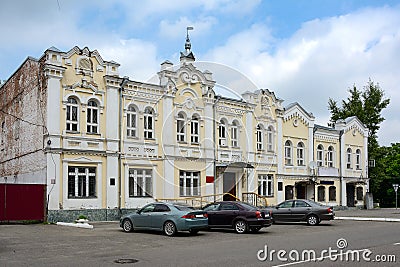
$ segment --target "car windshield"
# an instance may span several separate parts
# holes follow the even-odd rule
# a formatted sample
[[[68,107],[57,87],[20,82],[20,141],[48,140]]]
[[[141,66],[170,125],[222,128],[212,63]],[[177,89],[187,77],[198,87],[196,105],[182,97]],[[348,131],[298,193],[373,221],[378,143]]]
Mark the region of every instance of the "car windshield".
[[[189,211],[193,210],[193,208],[189,206],[175,205],[174,206],[175,208],[181,211]]]

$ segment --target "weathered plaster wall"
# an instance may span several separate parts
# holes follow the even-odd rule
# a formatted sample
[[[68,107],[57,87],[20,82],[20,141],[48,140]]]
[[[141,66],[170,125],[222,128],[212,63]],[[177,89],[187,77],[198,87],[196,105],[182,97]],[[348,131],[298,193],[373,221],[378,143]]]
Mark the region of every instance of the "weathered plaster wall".
[[[46,131],[45,125],[46,111],[46,99],[45,80],[40,72],[40,62],[32,58],[28,58],[0,89],[0,127],[1,131],[0,146],[0,183],[6,182],[11,183],[34,183],[45,184],[45,174],[46,162],[43,150],[45,145],[43,142],[43,135]]]

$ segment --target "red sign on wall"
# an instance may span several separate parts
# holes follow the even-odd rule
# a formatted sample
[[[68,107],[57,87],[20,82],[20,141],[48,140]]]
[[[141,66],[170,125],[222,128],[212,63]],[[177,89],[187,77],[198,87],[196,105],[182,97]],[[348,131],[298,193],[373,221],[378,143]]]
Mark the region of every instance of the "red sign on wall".
[[[206,183],[213,183],[214,181],[214,176],[206,176]]]

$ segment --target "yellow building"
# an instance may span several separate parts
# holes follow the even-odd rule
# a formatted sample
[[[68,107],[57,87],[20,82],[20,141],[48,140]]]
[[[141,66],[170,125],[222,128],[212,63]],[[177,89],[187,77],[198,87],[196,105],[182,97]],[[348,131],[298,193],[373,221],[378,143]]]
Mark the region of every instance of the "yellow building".
[[[350,118],[336,123],[334,128],[314,125],[315,117],[296,103],[283,107],[283,101],[267,88],[245,93],[238,99],[215,95],[215,82],[211,72],[196,67],[188,36],[177,66],[168,61],[163,62],[158,73],[159,82],[154,84],[139,82],[119,75],[119,63],[103,60],[97,51],[76,47],[65,53],[52,46],[39,60],[29,59],[2,87],[1,94],[5,94],[15,87],[13,80],[22,75],[27,79],[40,80],[42,92],[22,101],[38,101],[33,110],[40,118],[26,128],[43,127],[43,136],[34,155],[43,160],[36,163],[15,157],[15,152],[9,149],[2,156],[0,183],[7,183],[14,177],[32,177],[24,180],[24,184],[39,183],[46,187],[46,214],[49,221],[72,220],[81,213],[93,220],[117,219],[126,210],[135,209],[155,200],[169,200],[186,201],[193,205],[199,206],[211,201],[223,199],[243,200],[259,205],[274,205],[286,199],[307,198],[326,204],[346,206],[363,205],[364,196],[368,189],[367,160],[367,128],[356,118]],[[17,141],[2,131],[2,140],[8,140],[6,147],[29,147],[30,138]],[[28,111],[13,114],[18,118],[29,121]],[[34,64],[38,71],[28,73],[25,69],[26,64]],[[2,122],[10,120],[4,112],[0,117]],[[15,173],[18,168],[24,172]]]

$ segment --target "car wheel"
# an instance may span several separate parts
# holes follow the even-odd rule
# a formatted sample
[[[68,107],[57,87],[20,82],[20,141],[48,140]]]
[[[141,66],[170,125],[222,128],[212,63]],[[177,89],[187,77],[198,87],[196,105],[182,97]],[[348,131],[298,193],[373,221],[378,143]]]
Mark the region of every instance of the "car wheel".
[[[177,232],[176,227],[174,223],[170,221],[166,221],[168,222],[165,222],[163,229],[165,234],[168,236],[174,236],[176,233]]]
[[[261,227],[251,227],[250,230],[251,232],[256,233],[260,231]]]
[[[242,220],[239,220],[234,223],[234,227],[235,231],[239,234],[242,234],[248,231],[247,230],[248,227],[246,222]]]
[[[132,220],[126,219],[123,222],[122,227],[125,233],[126,232],[132,232],[133,230],[133,223],[130,221]]]
[[[307,224],[313,226],[317,225],[318,223],[319,225],[320,220],[318,216],[311,214],[313,215],[309,215],[307,218]]]
[[[196,229],[191,229],[189,230],[190,234],[195,235],[200,231]]]

